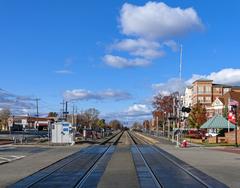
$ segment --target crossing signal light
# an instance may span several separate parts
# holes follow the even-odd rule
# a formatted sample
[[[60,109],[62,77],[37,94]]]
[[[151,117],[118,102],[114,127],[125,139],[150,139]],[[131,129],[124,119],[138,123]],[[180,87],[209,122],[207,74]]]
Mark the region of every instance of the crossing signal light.
[[[192,108],[186,107],[182,107],[182,112],[190,113],[191,109]]]

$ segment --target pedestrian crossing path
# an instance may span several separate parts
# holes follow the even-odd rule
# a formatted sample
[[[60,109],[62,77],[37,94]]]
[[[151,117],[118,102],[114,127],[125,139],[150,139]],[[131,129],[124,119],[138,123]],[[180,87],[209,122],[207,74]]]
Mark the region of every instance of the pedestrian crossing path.
[[[20,155],[19,156],[13,155],[0,155],[0,165],[11,162],[17,160],[24,158],[26,156]]]

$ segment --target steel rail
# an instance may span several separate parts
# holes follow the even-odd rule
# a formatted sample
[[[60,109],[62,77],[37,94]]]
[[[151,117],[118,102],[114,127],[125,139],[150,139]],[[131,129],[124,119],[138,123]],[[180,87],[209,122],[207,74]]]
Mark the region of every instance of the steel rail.
[[[161,183],[157,178],[156,176],[149,165],[148,165],[147,161],[146,161],[137,145],[138,145],[138,144],[135,139],[136,138],[132,138],[135,137],[127,131],[128,133],[128,134],[132,140],[134,144],[134,146],[137,150],[140,155],[140,156],[149,172],[152,177],[153,180],[156,186],[156,187],[160,188],[164,188],[164,187]]]
[[[165,158],[175,165],[179,168],[183,170],[186,173],[196,180],[204,186],[208,188],[213,188],[212,186],[206,183],[201,179],[192,173],[188,170],[183,167],[176,162],[170,158],[165,154],[160,151],[160,149],[155,146],[149,145],[150,144],[148,143],[153,144],[152,142],[144,140],[145,139],[140,140],[145,143],[146,144],[147,144],[153,149],[163,156]],[[134,136],[136,137],[135,134]]]
[[[71,155],[57,161],[50,165],[46,167],[45,167],[29,176],[33,176],[43,170],[45,170],[53,165],[57,165],[57,163],[67,159],[73,157],[73,158],[66,162],[61,165],[60,165],[55,168],[49,173],[47,173],[43,175],[38,178],[34,179],[35,180],[24,185],[25,188],[29,188],[40,182],[44,179],[55,173],[57,171],[63,168],[69,164],[70,164],[80,157],[75,153],[79,153],[77,152],[72,154]],[[110,140],[114,139],[118,134],[122,135],[122,132],[118,132],[118,133],[112,136],[106,140],[100,143],[99,145],[103,145],[107,144]],[[19,187],[18,183],[19,183],[25,179],[24,177],[22,180],[20,180],[14,184],[10,186],[10,188]],[[82,154],[86,153],[87,152],[96,146],[89,146],[91,147],[84,148]],[[105,154],[106,151],[109,150],[109,149],[111,145],[109,145],[99,158],[96,159],[96,161],[100,158],[101,158],[103,154]],[[73,155],[76,155],[74,158]],[[116,140],[118,141],[120,138]],[[27,176],[26,178],[28,178]]]
[[[110,145],[108,147],[104,152],[95,162],[86,172],[84,176],[78,181],[74,187],[79,188],[81,188],[93,172],[96,168],[98,164],[101,160],[102,159],[105,157],[108,152],[112,147],[113,145],[117,145],[118,142],[122,135],[124,131],[123,130],[118,138],[117,136],[117,139]],[[111,140],[110,138],[109,142]]]

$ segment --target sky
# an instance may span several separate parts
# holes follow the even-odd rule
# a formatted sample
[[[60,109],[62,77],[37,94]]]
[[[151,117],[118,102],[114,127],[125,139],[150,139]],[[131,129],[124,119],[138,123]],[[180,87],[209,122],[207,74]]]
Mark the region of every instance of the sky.
[[[13,114],[36,114],[36,104],[34,99],[39,98],[39,112],[45,114],[50,111],[60,112],[62,100],[69,101],[69,108],[75,105],[79,112],[93,107],[99,110],[102,117],[108,120],[116,118],[126,121],[142,120],[150,117],[152,109],[151,103],[152,97],[158,93],[167,94],[183,88],[198,78],[212,79],[217,83],[240,85],[240,65],[239,48],[240,38],[239,11],[240,1],[215,0],[207,1],[198,0],[194,1],[190,0],[149,1],[139,0],[124,1],[74,0],[68,1],[64,0],[21,0],[0,0],[0,63],[1,67],[0,80],[0,108],[10,108]],[[182,44],[182,80],[179,80],[180,47]]]

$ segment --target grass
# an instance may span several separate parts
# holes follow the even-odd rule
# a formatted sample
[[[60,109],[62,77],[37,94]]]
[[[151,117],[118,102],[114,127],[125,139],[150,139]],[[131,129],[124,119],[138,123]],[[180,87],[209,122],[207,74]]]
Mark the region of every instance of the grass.
[[[221,143],[210,143],[212,144],[208,143],[203,143],[201,144],[207,147],[211,147],[222,146],[235,146],[235,144]]]

